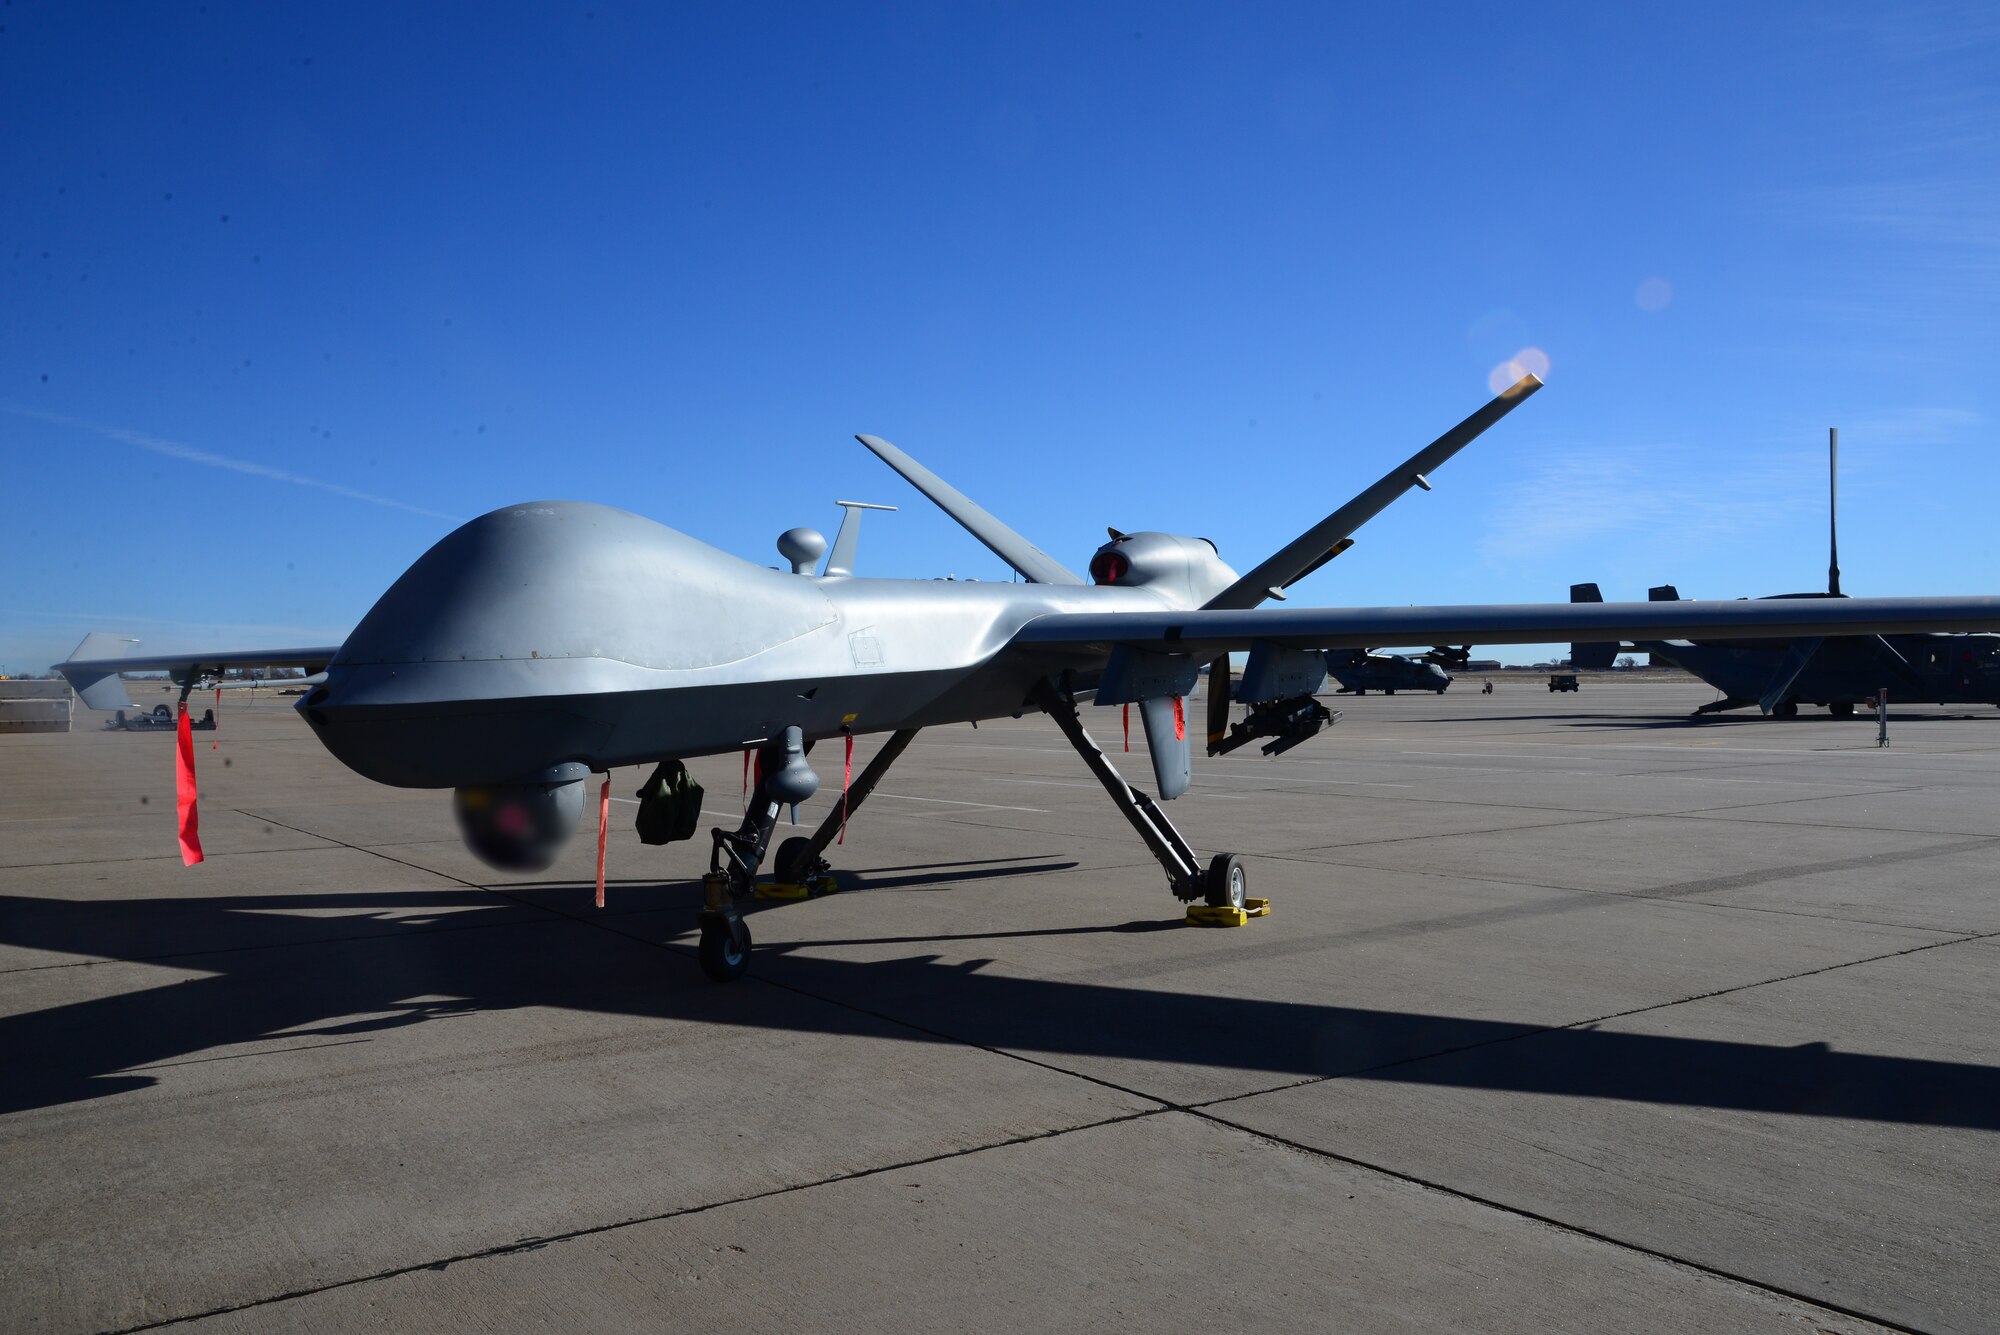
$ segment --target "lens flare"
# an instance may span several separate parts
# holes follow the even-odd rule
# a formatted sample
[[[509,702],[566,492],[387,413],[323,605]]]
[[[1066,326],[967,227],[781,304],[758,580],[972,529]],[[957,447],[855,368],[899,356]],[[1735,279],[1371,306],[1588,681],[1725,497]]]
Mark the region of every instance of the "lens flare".
[[[1497,395],[1529,373],[1545,380],[1550,366],[1549,356],[1542,350],[1535,347],[1526,347],[1517,352],[1510,358],[1494,367],[1489,375],[1488,384],[1491,392]]]
[[[1635,304],[1644,312],[1654,313],[1665,309],[1672,302],[1673,290],[1671,285],[1664,277],[1654,276],[1646,279],[1639,284],[1634,295]]]

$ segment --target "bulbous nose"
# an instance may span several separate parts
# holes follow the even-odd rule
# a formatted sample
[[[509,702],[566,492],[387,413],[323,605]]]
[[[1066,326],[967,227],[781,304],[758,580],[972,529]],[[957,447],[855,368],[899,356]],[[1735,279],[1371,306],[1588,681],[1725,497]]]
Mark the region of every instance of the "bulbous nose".
[[[351,768],[382,783],[418,787],[463,787],[547,781],[551,767],[574,763],[595,767],[676,753],[676,739],[647,737],[616,751],[613,736],[654,701],[709,667],[743,662],[834,621],[834,611],[815,582],[758,567],[632,513],[584,502],[547,501],[499,509],[462,525],[427,551],[376,602],[328,666],[326,681],[298,706],[325,746]]]

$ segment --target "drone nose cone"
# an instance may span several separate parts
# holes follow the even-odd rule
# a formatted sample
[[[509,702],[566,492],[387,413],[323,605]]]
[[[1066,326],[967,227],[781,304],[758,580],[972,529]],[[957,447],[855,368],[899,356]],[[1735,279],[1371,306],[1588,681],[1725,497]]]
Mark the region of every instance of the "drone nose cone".
[[[520,780],[562,763],[599,761],[629,695],[676,685],[676,674],[742,660],[833,620],[833,611],[813,582],[762,569],[630,512],[585,502],[543,501],[493,511],[455,529],[414,563],[373,606],[329,666],[326,684],[301,701],[301,710],[328,748],[352,768],[379,781],[407,786],[459,786]]]
[[[643,550],[659,544],[634,541],[644,530],[662,528],[635,515],[602,506],[576,502],[537,502],[494,511],[464,524],[432,547],[391,586],[362,620],[334,662],[340,666],[522,660],[595,654],[612,627],[632,612],[633,577],[644,573]]]
[[[334,662],[343,666],[470,662],[534,663],[595,658],[668,671],[730,662],[831,619],[831,609],[814,584],[742,561],[639,515],[587,502],[545,501],[497,510],[460,526],[411,566],[364,617]]]

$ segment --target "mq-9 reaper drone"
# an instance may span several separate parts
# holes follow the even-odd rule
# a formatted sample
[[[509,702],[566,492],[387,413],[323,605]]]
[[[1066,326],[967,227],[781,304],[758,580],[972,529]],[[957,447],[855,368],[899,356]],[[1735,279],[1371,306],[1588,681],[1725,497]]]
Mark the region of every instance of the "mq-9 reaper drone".
[[[752,939],[741,914],[783,808],[816,792],[811,745],[878,731],[892,734],[820,830],[777,849],[777,878],[797,883],[823,872],[822,852],[922,728],[1043,711],[1050,715],[1162,866],[1175,897],[1224,909],[1243,906],[1248,876],[1236,853],[1199,857],[1160,808],[1189,786],[1193,748],[1184,701],[1209,666],[1207,742],[1211,755],[1265,736],[1280,750],[1320,730],[1329,716],[1313,697],[1325,679],[1324,650],[1389,643],[1500,643],[2000,628],[2000,598],[1261,609],[1349,545],[1352,533],[1542,386],[1526,376],[1285,547],[1239,577],[1208,540],[1157,532],[1114,533],[1090,558],[1088,583],[894,446],[870,435],[857,438],[1022,575],[1026,584],[866,578],[852,574],[857,518],[852,505],[827,562],[819,534],[791,529],[780,541],[790,572],[760,567],[637,515],[594,503],[543,501],[498,509],[452,531],[402,574],[340,646],[133,658],[78,657],[59,666],[93,708],[123,705],[121,669],[168,669],[186,691],[229,666],[300,666],[325,677],[297,706],[314,733],[351,770],[388,785],[453,789],[466,843],[489,864],[513,872],[546,868],[581,817],[586,776],[612,768],[739,751],[755,753],[758,776],[739,827],[715,830],[700,922],[700,961],[713,979],[735,979],[746,968]],[[1078,705],[1137,705],[1150,751],[1157,799],[1127,783],[1088,734]],[[1230,651],[1249,655],[1234,693],[1248,714],[1232,722]]]

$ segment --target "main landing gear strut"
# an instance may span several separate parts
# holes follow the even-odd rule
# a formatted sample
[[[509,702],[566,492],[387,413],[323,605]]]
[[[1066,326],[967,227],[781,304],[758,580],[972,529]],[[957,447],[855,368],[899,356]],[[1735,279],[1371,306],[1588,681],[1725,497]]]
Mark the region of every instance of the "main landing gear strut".
[[[1050,715],[1160,863],[1177,898],[1190,904],[1200,899],[1210,908],[1243,910],[1246,906],[1247,876],[1241,857],[1231,853],[1217,853],[1204,868],[1193,850],[1151,797],[1131,786],[1115,768],[1081,723],[1073,695],[1067,689],[1045,679],[1031,696],[1035,704]]]
[[[1072,691],[1046,679],[1037,686],[1030,699],[1056,723],[1159,862],[1177,899],[1241,921],[1245,913],[1263,912],[1263,902],[1247,899],[1247,871],[1239,855],[1219,852],[1204,865],[1156,802],[1124,779],[1081,723]],[[784,745],[772,744],[759,749],[759,777],[740,825],[733,831],[713,827],[710,872],[703,877],[704,905],[699,915],[701,967],[712,980],[733,981],[747,970],[752,942],[739,906],[756,892],[756,874],[765,857],[783,804],[771,783],[787,761]],[[812,836],[787,839],[777,850],[774,870],[780,883],[809,886],[827,873],[822,854],[915,736],[916,728],[896,731],[847,791],[844,808],[835,807]],[[1190,908],[1191,921],[1204,909]]]
[[[714,981],[734,981],[747,970],[752,940],[739,906],[755,893],[757,872],[764,859],[783,804],[771,791],[771,777],[779,773],[786,757],[783,745],[772,744],[759,749],[758,779],[741,823],[735,832],[713,827],[710,869],[703,879],[704,904],[698,918],[700,932],[699,959],[704,972]],[[774,868],[778,881],[803,886],[828,873],[822,854],[838,835],[846,819],[861,805],[919,731],[913,728],[896,731],[846,792],[844,804],[833,809],[812,836],[787,839],[778,847]]]

